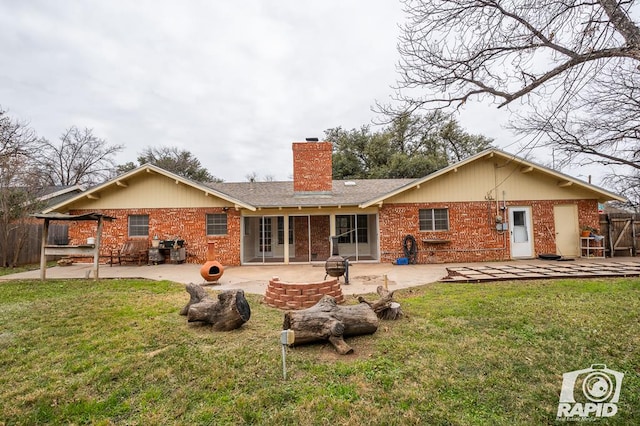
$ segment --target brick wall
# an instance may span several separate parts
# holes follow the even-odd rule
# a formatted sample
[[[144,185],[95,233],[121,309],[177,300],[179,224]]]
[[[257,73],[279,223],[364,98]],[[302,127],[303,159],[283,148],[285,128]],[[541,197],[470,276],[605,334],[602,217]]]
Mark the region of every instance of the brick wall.
[[[332,189],[332,144],[329,142],[294,142],[292,146],[293,150],[293,160],[294,192],[330,192]]]
[[[330,255],[330,243],[329,239],[330,229],[330,216],[310,216],[310,230],[309,227],[309,220],[305,217],[294,217],[295,247],[295,254],[299,257],[304,255],[306,257],[309,250],[309,233],[311,236],[311,261],[326,260]]]
[[[311,222],[310,230],[311,236],[311,246],[312,260],[326,260],[331,254],[330,241],[328,236],[330,235],[330,216],[310,216]]]
[[[403,241],[406,235],[412,235],[416,238],[418,247],[418,263],[463,262],[510,260],[510,248],[508,231],[500,232],[495,229],[495,202],[462,202],[458,203],[392,204],[384,204],[380,211],[380,238],[381,262],[391,262],[403,255]],[[553,205],[577,203],[580,224],[591,224],[596,227],[599,219],[596,200],[579,200],[532,201],[520,200],[512,202],[507,202],[507,206],[531,206],[534,244],[534,256],[543,253],[555,253],[556,249],[554,240],[555,230]],[[448,208],[450,229],[446,231],[421,232],[419,228],[418,211],[424,208]],[[450,241],[441,244],[421,242],[428,239]]]
[[[495,202],[470,202],[461,203],[384,204],[380,210],[380,242],[381,262],[391,262],[404,255],[402,244],[405,235],[413,235],[418,242],[418,263],[491,261],[511,259],[508,232],[499,233],[494,226]],[[102,210],[96,212],[115,217],[114,222],[105,222],[102,237],[102,254],[106,255],[113,249],[119,249],[128,238],[128,214],[149,214],[149,247],[154,234],[163,239],[181,238],[185,240],[188,255],[187,262],[201,264],[207,260],[207,243],[209,239],[215,242],[215,249],[220,263],[227,266],[240,265],[241,213],[232,208],[227,211],[227,235],[207,237],[205,223],[207,213],[225,213],[222,208],[154,209]],[[599,218],[596,200],[582,200],[532,201],[520,200],[506,205],[531,206],[533,224],[534,256],[543,253],[555,253],[556,249],[551,234],[555,235],[553,206],[557,204],[577,203],[580,223],[598,228]],[[419,232],[418,210],[422,208],[449,208],[450,231]],[[330,256],[329,225],[329,216],[311,216],[312,240],[312,253],[318,254],[316,261]],[[70,244],[85,243],[88,237],[95,237],[96,224],[92,221],[69,222]],[[422,239],[451,240],[445,244],[423,244]],[[90,212],[77,210],[70,214],[80,214]]]
[[[322,282],[312,283],[293,283],[280,281],[278,277],[273,277],[269,282],[265,295],[264,302],[270,306],[282,309],[304,309],[315,305],[325,294],[334,297],[337,303],[344,303],[344,298],[340,284],[336,277]]]
[[[169,208],[165,209],[104,209],[96,212],[117,218],[112,222],[105,222],[102,235],[102,247],[101,254],[106,255],[113,249],[121,248],[125,241],[129,239],[128,232],[128,215],[149,215],[149,235],[145,237],[134,237],[130,239],[147,238],[150,247],[153,235],[158,235],[160,239],[172,239],[179,238],[185,240],[187,255],[187,262],[199,264],[207,261],[207,244],[209,240],[215,242],[215,250],[218,256],[218,261],[224,265],[240,265],[240,251],[241,219],[240,212],[233,209],[226,210],[227,218],[227,235],[217,236],[206,236],[206,214],[220,214],[226,212],[221,208]],[[85,222],[70,222],[69,227],[70,244],[85,243],[88,237],[95,237],[96,223],[91,221]],[[69,213],[74,214],[89,213],[89,211],[77,210]]]
[[[295,255],[300,256],[304,254],[308,256],[309,245],[308,236],[308,221],[307,217],[294,217],[294,232],[295,236],[294,240],[295,248]]]
[[[584,225],[589,226],[595,229],[600,229],[600,215],[598,209],[598,204],[596,200],[586,200],[578,203],[578,213],[579,223],[582,227]]]

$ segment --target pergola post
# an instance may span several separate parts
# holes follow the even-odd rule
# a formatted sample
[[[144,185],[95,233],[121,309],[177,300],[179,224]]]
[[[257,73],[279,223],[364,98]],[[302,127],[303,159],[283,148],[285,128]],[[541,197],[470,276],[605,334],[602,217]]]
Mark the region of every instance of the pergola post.
[[[45,281],[46,277],[46,264],[47,264],[46,260],[45,247],[47,243],[48,238],[49,226],[49,219],[44,219],[43,230],[42,234],[41,247],[41,251],[40,274],[40,279]]]
[[[103,225],[103,217],[99,215],[98,219],[97,230],[96,234],[95,247],[93,266],[94,279],[98,281],[99,275],[99,249],[101,245],[101,237]]]

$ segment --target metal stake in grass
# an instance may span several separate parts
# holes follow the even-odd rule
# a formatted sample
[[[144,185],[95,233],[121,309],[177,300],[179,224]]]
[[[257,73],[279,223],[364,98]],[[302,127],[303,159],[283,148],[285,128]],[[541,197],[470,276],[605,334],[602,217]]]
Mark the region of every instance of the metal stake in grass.
[[[281,333],[282,357],[283,377],[285,381],[287,379],[286,358],[286,346],[294,343],[295,335],[294,330],[283,330]]]

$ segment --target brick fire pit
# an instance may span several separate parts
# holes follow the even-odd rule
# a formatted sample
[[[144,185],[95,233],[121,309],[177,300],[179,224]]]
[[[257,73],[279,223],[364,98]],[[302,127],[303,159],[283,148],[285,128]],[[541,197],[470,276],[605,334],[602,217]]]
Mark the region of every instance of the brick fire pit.
[[[334,278],[320,282],[310,283],[292,283],[280,281],[278,277],[273,277],[269,282],[265,295],[265,303],[273,307],[281,309],[305,309],[315,305],[324,295],[333,296],[338,304],[344,302],[344,297],[338,279]]]

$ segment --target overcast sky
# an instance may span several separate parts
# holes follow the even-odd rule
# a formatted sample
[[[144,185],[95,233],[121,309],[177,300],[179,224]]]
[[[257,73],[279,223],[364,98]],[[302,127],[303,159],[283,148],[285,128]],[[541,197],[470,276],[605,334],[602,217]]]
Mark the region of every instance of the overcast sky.
[[[278,180],[289,180],[292,174],[291,142],[324,135],[326,129],[339,126],[349,129],[370,123],[377,116],[370,110],[376,101],[389,102],[396,79],[398,25],[404,20],[400,2],[393,0],[326,0],[314,2],[287,0],[198,1],[50,0],[0,0],[0,104],[12,117],[28,121],[39,135],[55,141],[65,129],[73,125],[92,128],[96,136],[126,147],[117,159],[118,164],[136,160],[138,154],[147,146],[174,146],[191,151],[212,174],[227,181],[246,181],[246,176],[254,171],[260,180],[268,175]],[[502,127],[506,115],[492,107],[470,104],[457,118],[468,132],[494,138],[497,146],[512,152],[513,138]]]

